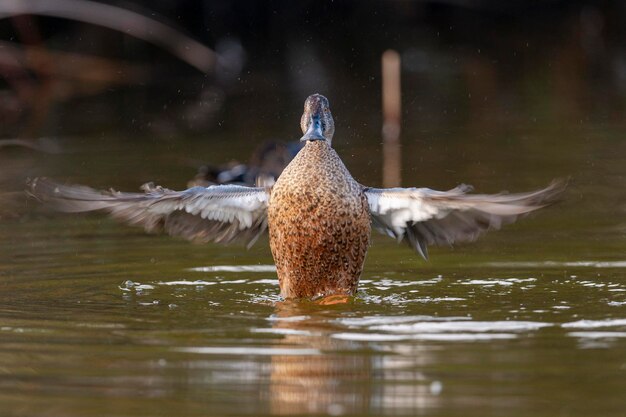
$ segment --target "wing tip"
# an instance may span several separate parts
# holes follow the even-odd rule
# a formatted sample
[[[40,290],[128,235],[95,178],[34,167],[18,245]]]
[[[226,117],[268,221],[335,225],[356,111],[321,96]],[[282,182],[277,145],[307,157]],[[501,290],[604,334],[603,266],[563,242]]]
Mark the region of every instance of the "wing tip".
[[[553,179],[549,185],[543,190],[546,194],[548,204],[556,203],[561,201],[564,193],[568,186],[571,181],[571,176],[566,177]]]
[[[417,251],[422,257],[425,261],[429,261],[429,258],[427,246],[426,244],[420,241],[418,241],[418,245],[416,245],[416,249]]]
[[[552,180],[548,186],[533,193],[529,193],[528,197],[527,206],[531,206],[537,209],[560,203],[564,200],[563,195],[569,184],[571,177],[565,177],[563,178],[556,178]]]

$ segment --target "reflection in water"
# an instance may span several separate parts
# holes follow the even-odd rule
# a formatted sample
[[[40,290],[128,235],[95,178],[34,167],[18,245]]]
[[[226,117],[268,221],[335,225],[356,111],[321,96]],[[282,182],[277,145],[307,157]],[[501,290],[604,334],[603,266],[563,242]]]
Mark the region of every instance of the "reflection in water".
[[[313,311],[316,306],[292,301],[276,303],[276,314],[273,329],[285,335],[279,344],[292,347],[305,345],[323,352],[332,352],[324,355],[303,357],[283,355],[272,356],[271,379],[269,390],[271,411],[279,414],[328,413],[333,415],[362,412],[369,408],[370,390],[371,385],[367,383],[371,377],[372,371],[371,357],[367,355],[355,355],[341,354],[356,349],[350,342],[333,339],[329,336],[334,329],[327,319]]]
[[[415,345],[411,346],[413,353],[409,356],[383,355],[368,351],[371,347],[355,342],[336,338],[331,335],[346,329],[336,320],[344,313],[337,305],[331,310],[320,311],[320,306],[313,303],[287,301],[276,304],[275,322],[271,332],[284,335],[280,342],[280,346],[298,347],[305,346],[321,351],[323,355],[297,356],[280,354],[272,356],[269,391],[271,412],[279,414],[327,413],[333,415],[345,414],[368,413],[392,409],[405,409],[416,410],[437,405],[441,382],[424,383],[427,379],[420,369],[426,363],[434,361],[430,352]],[[375,384],[379,380],[394,381],[394,384]]]

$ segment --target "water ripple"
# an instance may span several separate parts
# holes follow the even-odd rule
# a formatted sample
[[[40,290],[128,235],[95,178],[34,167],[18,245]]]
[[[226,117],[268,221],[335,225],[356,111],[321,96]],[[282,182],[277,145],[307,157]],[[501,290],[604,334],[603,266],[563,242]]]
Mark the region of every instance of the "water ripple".
[[[216,266],[211,266],[188,268],[187,271],[200,272],[276,272],[276,268],[275,265],[218,265]]]
[[[520,332],[537,330],[541,328],[553,326],[551,323],[524,321],[449,321],[445,322],[422,322],[407,324],[380,325],[371,327],[372,330],[379,330],[400,333],[431,333],[454,332],[465,332],[480,333],[497,331],[504,332]]]
[[[411,340],[434,341],[486,341],[491,340],[514,339],[517,335],[510,333],[434,333],[407,335],[384,334],[370,333],[336,333],[330,337],[337,339],[353,341],[372,342],[381,342]]]
[[[606,327],[622,326],[626,326],[626,319],[608,319],[604,320],[581,320],[573,322],[563,323],[561,326],[564,328],[571,328],[590,329]]]
[[[220,355],[244,355],[267,356],[279,355],[284,356],[305,356],[320,355],[321,351],[317,349],[301,348],[283,348],[261,347],[222,346],[220,347],[185,347],[172,349],[175,351],[190,353]]]
[[[626,338],[626,332],[594,332],[588,331],[586,332],[570,332],[566,334],[569,336],[581,338],[598,339]]]
[[[557,267],[583,267],[606,268],[626,268],[626,260],[624,261],[578,261],[564,262],[552,261],[534,262],[530,261],[526,262],[490,262],[475,264],[471,266],[479,266],[494,267],[498,268],[502,267],[509,268],[534,268]]]

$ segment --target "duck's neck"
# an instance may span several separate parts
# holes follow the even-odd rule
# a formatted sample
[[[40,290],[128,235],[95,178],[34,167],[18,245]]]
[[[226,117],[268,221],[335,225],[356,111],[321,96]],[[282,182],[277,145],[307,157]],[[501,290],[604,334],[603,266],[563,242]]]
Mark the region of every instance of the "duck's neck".
[[[305,145],[305,147],[313,148],[326,146],[331,147],[332,147],[331,142],[330,140],[315,140],[311,141],[307,141]]]

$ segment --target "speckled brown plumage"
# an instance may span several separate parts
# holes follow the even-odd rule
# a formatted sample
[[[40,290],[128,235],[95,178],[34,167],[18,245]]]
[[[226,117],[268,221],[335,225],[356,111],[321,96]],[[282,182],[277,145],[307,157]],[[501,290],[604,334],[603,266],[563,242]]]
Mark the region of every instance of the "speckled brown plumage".
[[[337,154],[326,141],[312,141],[307,144],[286,168],[272,189],[268,211],[268,219],[271,251],[275,259],[282,297],[308,297],[333,294],[353,294],[357,287],[369,243],[371,222],[367,199],[360,185],[353,179]]]

